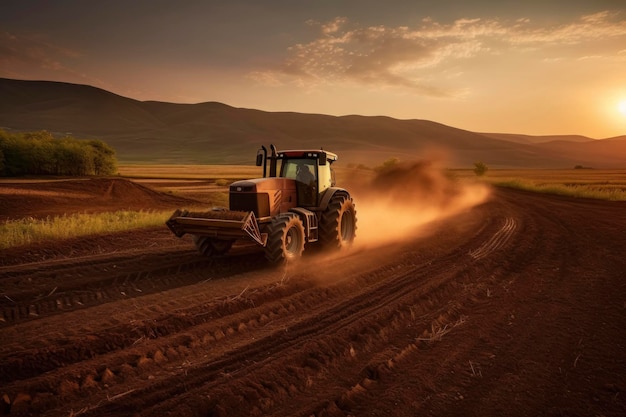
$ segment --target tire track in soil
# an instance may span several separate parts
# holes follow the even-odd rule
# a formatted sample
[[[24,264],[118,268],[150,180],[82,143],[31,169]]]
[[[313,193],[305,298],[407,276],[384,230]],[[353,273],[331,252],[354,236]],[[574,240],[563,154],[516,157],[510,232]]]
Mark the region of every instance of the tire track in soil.
[[[283,326],[282,322],[293,319],[294,314],[305,317],[312,297],[318,305],[321,301],[329,307],[320,313],[301,320],[287,332],[280,330],[271,332],[257,341],[227,352],[220,360],[184,369],[184,383],[177,384],[182,377],[177,373],[144,389],[134,389],[126,395],[122,391],[114,395],[123,405],[106,400],[105,404],[90,411],[91,414],[112,413],[123,415],[146,409],[145,404],[159,403],[160,399],[182,394],[180,386],[184,391],[231,390],[233,378],[247,391],[251,390],[248,376],[239,381],[233,374],[264,376],[282,369],[292,369],[291,376],[280,382],[286,391],[306,393],[308,381],[327,372],[328,366],[333,363],[337,366],[354,356],[355,349],[361,352],[369,351],[386,340],[389,329],[379,323],[393,323],[392,328],[401,327],[408,317],[416,318],[420,313],[423,328],[420,334],[425,335],[444,332],[450,322],[458,323],[462,319],[458,313],[458,305],[447,306],[446,300],[469,276],[464,270],[448,271],[461,254],[467,254],[473,243],[468,243],[466,247],[460,247],[434,262],[418,264],[411,260],[400,266],[385,266],[367,275],[362,274],[336,285],[332,292],[327,289],[313,288],[297,293],[282,294],[282,304],[274,313],[272,328]],[[225,338],[219,334],[247,333],[252,326],[242,328],[240,324],[260,322],[277,307],[268,306],[269,310],[263,309],[257,320],[246,317],[223,330],[208,330],[203,337],[187,341],[188,349],[199,348]],[[146,361],[161,362],[162,350],[140,354],[134,353],[134,360],[104,368],[101,375],[85,377],[87,382],[99,380],[103,386],[111,382],[111,370],[131,367],[142,368]],[[332,346],[338,343],[336,333],[344,334],[341,339],[353,340],[346,354],[341,350],[317,365],[318,359],[296,353],[311,351],[306,346],[313,337],[317,344]],[[301,373],[294,371],[293,356],[301,357],[300,369],[312,368],[315,372],[303,379]],[[346,301],[341,301],[354,286],[364,286],[364,290]],[[181,327],[174,326],[174,334],[196,323],[192,323]],[[173,405],[180,406],[190,394],[186,394]],[[277,401],[265,393],[268,404]],[[249,363],[254,357],[253,364],[241,368],[241,363]],[[68,380],[68,375],[60,375],[58,380]],[[411,285],[423,280],[417,289]],[[250,404],[251,409],[257,409],[260,405]],[[428,280],[432,276],[439,277],[439,280]],[[226,391],[221,398],[230,398]],[[491,233],[483,229],[480,233]],[[373,367],[370,373],[377,373]]]
[[[469,251],[469,255],[476,260],[484,258],[504,246],[508,240],[512,237],[516,227],[516,220],[511,218],[506,218],[501,229],[496,232],[491,238],[477,249]]]
[[[155,254],[142,252],[120,256],[102,255],[59,261],[46,262],[25,267],[15,266],[0,268],[2,289],[0,300],[0,327],[28,320],[39,319],[48,316],[124,299],[142,296],[165,290],[195,283],[203,278],[202,272],[211,269],[211,279],[222,278],[255,267],[255,256],[250,257],[250,247],[235,248],[230,258],[205,259],[194,250],[189,248],[165,252],[161,249]],[[234,259],[238,268],[233,268],[231,263]]]

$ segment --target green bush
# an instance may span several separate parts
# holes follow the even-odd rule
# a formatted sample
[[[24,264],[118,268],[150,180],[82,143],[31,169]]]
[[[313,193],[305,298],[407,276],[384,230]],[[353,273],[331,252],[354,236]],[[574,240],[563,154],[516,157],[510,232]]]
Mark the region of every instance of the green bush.
[[[47,131],[9,134],[0,128],[0,176],[42,175],[65,175],[74,176],[97,175],[114,175],[117,170],[117,162],[114,149],[100,140],[78,140],[72,137],[57,139]]]

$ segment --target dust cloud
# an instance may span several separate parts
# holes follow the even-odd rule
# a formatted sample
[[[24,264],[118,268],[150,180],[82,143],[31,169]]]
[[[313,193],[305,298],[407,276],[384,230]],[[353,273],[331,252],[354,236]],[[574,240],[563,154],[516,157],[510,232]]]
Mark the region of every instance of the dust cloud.
[[[357,213],[357,237],[354,244],[354,248],[369,247],[414,238],[420,234],[420,226],[453,215],[483,202],[488,198],[489,190],[487,186],[469,181],[463,181],[455,178],[445,171],[437,161],[417,161],[398,163],[372,171],[354,170],[343,184],[351,193],[355,201]]]

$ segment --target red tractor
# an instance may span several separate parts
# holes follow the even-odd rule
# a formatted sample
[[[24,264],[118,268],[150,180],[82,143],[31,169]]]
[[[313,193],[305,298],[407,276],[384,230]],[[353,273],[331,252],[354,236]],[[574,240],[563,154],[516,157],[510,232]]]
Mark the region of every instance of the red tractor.
[[[263,178],[236,181],[229,186],[229,209],[215,208],[206,212],[192,212],[177,209],[166,224],[177,237],[190,233],[198,250],[206,256],[222,255],[228,252],[235,240],[242,239],[252,240],[264,248],[267,260],[273,264],[300,257],[305,247],[313,243],[329,248],[341,248],[352,243],[355,237],[357,217],[354,202],[347,190],[335,186],[335,177],[332,165],[338,158],[336,154],[322,150],[295,150],[279,151],[271,144],[271,153],[263,145],[257,154],[256,165],[263,167]]]

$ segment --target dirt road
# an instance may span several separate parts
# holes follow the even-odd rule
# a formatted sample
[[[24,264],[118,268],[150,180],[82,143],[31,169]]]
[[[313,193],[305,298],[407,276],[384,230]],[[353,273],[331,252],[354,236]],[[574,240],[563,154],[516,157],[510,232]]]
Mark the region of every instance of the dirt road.
[[[0,393],[5,413],[12,415],[73,416],[453,416],[621,416],[626,414],[626,236],[626,203],[571,199],[497,188],[487,202],[449,218],[426,225],[416,238],[379,247],[359,247],[333,256],[308,252],[299,263],[277,268],[268,267],[256,247],[237,245],[227,257],[210,260],[199,257],[189,239],[175,239],[165,227],[147,231],[80,239],[55,246],[6,251],[0,257]]]

